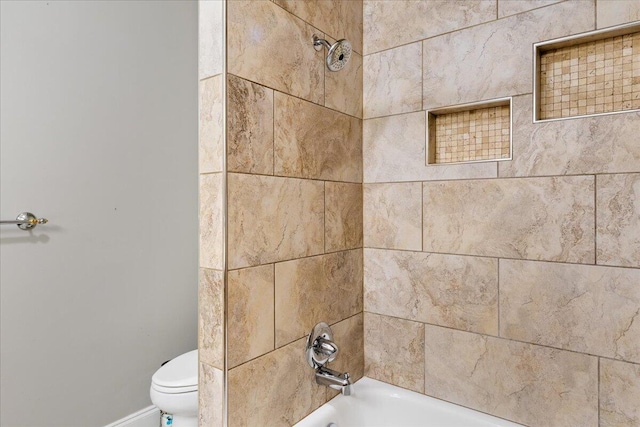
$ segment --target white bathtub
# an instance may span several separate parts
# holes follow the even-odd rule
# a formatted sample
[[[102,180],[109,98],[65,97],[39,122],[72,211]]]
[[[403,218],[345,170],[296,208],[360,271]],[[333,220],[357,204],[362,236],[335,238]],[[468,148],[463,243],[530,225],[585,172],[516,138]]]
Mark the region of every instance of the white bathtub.
[[[365,377],[355,383],[352,387],[351,396],[338,396],[319,408],[294,426],[299,427],[455,427],[515,427],[521,425],[407,390]]]

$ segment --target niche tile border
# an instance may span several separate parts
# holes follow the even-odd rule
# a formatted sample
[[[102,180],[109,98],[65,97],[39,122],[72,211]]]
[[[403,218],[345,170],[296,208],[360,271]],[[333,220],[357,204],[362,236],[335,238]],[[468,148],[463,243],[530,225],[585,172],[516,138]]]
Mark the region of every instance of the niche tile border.
[[[513,130],[513,126],[512,97],[505,97],[488,100],[443,107],[426,111],[426,157],[425,161],[427,166],[442,166],[458,164],[481,163],[512,160],[513,150],[512,136]],[[438,144],[438,132],[436,126],[437,119],[447,115],[454,117],[454,121],[461,117],[456,113],[462,113],[480,111],[492,108],[508,107],[508,154],[503,154],[498,148],[488,149],[490,154],[480,154],[480,158],[464,160],[455,160],[449,161],[440,159],[437,154]],[[502,128],[499,124],[496,130],[495,123],[489,132],[501,132]],[[455,128],[450,133],[457,132]],[[489,138],[497,136],[490,134]],[[468,136],[472,136],[470,131]]]
[[[542,101],[541,96],[543,92],[541,74],[541,54],[553,50],[577,46],[610,38],[628,35],[640,32],[640,21],[636,21],[630,23],[582,33],[574,35],[550,40],[536,43],[533,46],[533,74],[534,78],[533,85],[533,123],[573,119],[573,118],[599,116],[615,114],[639,112],[640,108],[624,109],[594,113],[578,114],[570,114],[566,116],[554,118],[542,118]],[[636,47],[640,50],[640,46]]]

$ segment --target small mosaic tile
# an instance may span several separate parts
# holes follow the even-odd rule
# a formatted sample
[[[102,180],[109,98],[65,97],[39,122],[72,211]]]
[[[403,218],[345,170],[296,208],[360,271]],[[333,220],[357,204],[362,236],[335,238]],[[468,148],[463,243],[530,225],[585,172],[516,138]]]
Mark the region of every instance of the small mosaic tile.
[[[453,163],[486,160],[506,159],[510,158],[510,105],[503,105],[451,113],[436,114],[432,124],[433,128],[431,134],[435,140],[429,143],[434,145],[431,149],[432,157],[430,163]]]
[[[640,109],[640,31],[630,34],[622,35],[541,52],[539,60],[540,80],[540,120]]]

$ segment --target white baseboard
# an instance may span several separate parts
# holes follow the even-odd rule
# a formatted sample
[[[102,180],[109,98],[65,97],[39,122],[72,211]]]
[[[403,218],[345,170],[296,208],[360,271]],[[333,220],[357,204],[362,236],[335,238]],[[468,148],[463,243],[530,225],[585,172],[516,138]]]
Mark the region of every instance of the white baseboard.
[[[158,427],[160,424],[160,412],[158,408],[152,405],[137,412],[129,415],[104,427]]]

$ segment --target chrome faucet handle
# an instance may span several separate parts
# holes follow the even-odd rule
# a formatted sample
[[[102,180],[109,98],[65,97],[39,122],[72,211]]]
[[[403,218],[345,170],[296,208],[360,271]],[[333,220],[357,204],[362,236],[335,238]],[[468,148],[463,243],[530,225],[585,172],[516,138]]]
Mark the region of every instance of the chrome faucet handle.
[[[323,366],[327,363],[333,361],[337,356],[339,351],[337,346],[333,341],[333,336],[329,325],[324,322],[321,322],[315,325],[308,337],[305,350],[305,354],[307,361],[312,368],[318,368]]]

